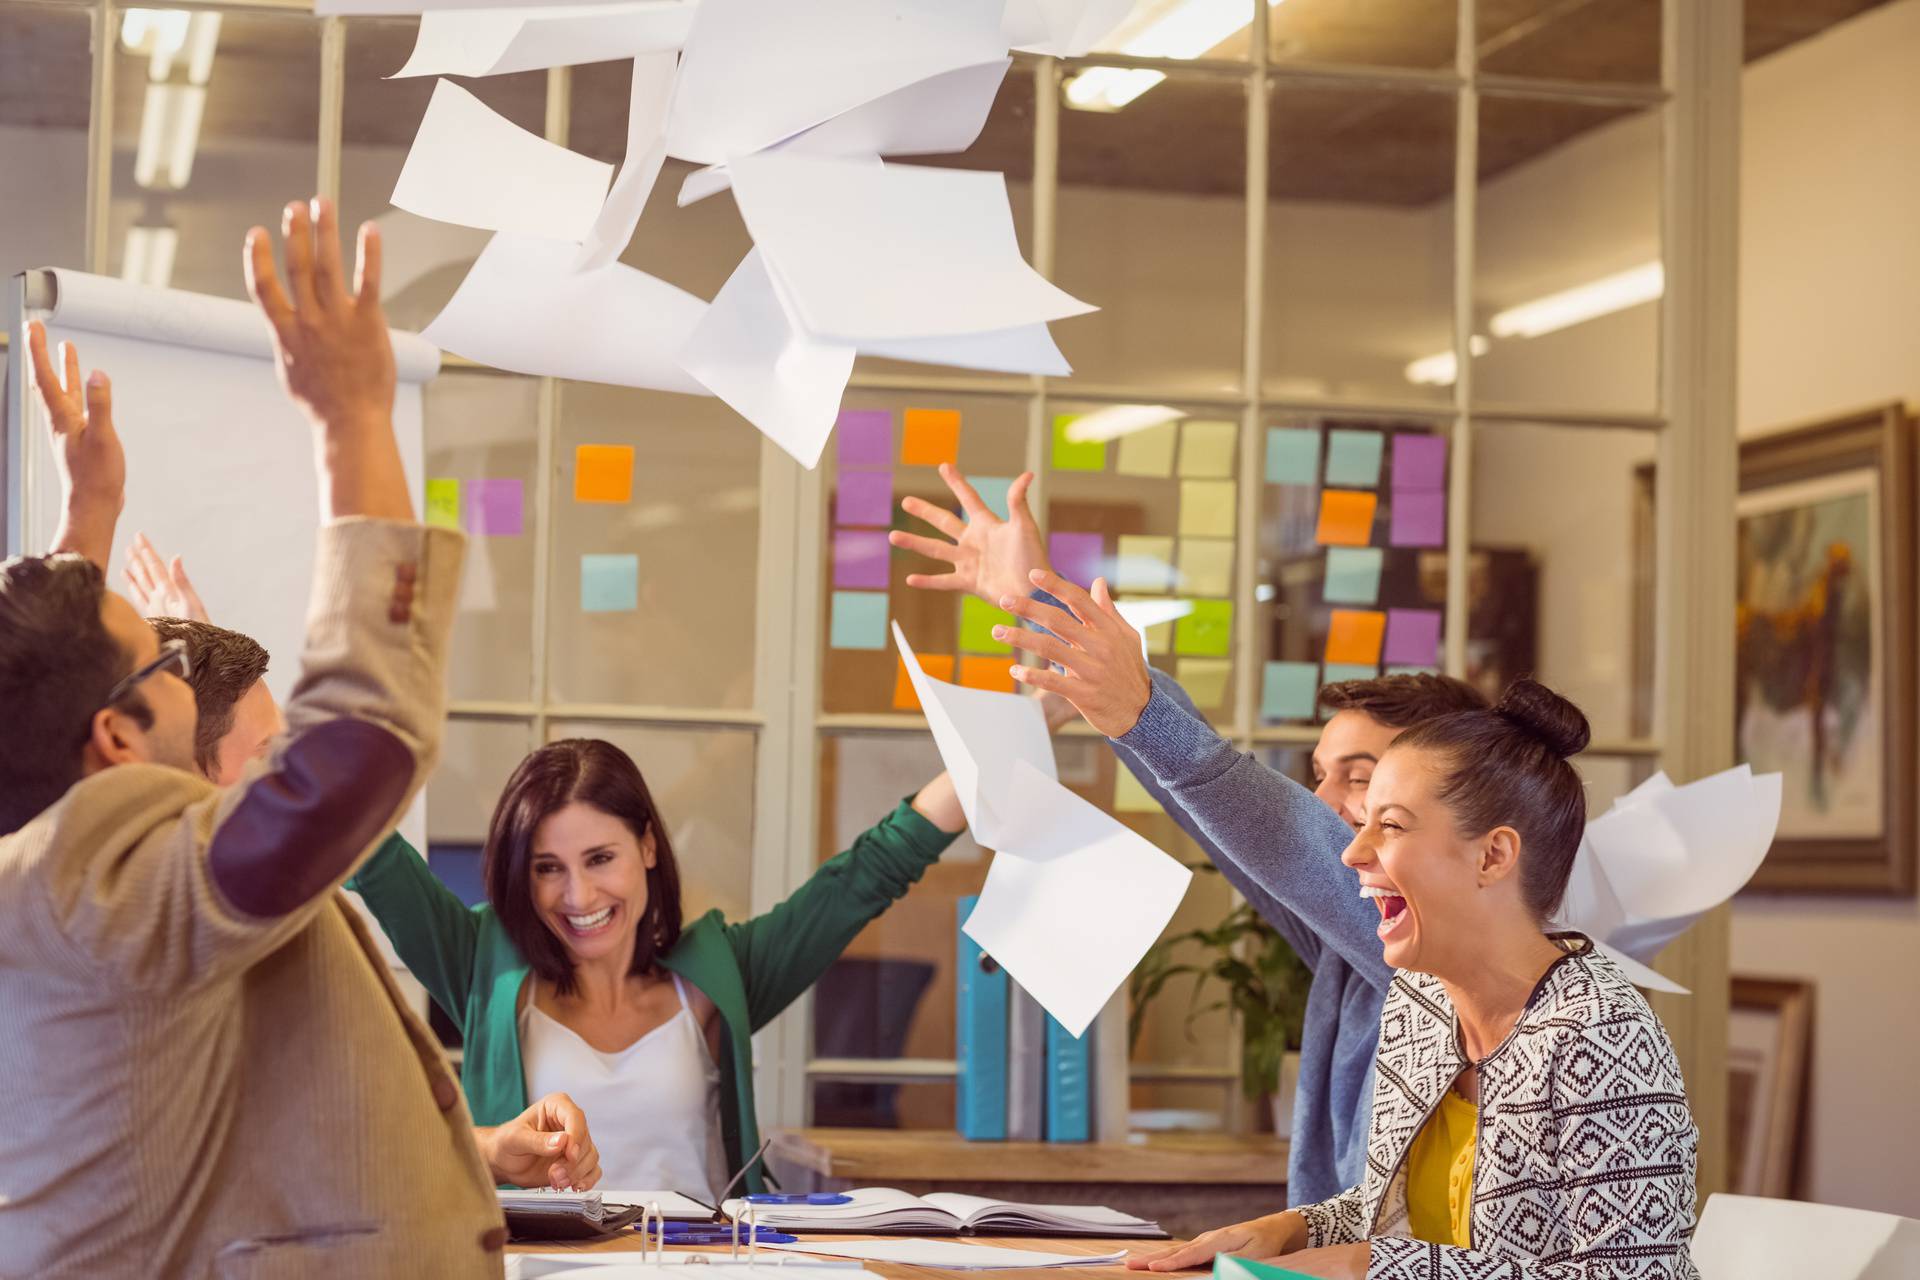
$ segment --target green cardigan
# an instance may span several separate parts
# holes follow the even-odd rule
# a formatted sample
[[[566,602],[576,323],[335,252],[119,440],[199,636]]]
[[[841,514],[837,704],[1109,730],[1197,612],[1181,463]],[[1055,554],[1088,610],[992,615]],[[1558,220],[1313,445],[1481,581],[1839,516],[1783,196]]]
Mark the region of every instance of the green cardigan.
[[[768,912],[743,923],[726,923],[716,909],[688,924],[662,964],[706,994],[726,1023],[720,1093],[723,1136],[731,1177],[760,1147],[754,1099],[751,1034],[767,1024],[825,972],[863,927],[906,893],[953,839],[903,802],[890,814],[817,870],[798,890]],[[361,868],[347,885],[360,894],[408,967],[464,1036],[462,1079],[475,1124],[504,1124],[528,1107],[519,1033],[519,996],[530,970],[489,905],[468,908],[431,873],[419,853],[396,833]],[[749,1192],[765,1189],[758,1166],[745,1179]]]

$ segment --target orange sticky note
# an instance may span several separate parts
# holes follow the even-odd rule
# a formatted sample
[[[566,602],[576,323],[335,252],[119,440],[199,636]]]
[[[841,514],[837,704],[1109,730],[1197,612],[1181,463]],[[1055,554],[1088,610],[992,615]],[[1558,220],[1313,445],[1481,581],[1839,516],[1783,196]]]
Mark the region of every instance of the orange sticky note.
[[[908,409],[904,411],[901,450],[901,464],[936,466],[944,462],[957,465],[961,413],[956,410]]]
[[[1385,612],[1336,609],[1332,611],[1324,661],[1331,664],[1377,665],[1380,659],[1386,622]]]
[[[1015,692],[1015,683],[1010,673],[1010,662],[1006,657],[980,656],[961,656],[959,684],[965,687],[1000,692]]]
[[[632,446],[580,445],[576,449],[574,487],[575,502],[592,503],[625,503],[631,501],[635,450]]]
[[[922,708],[914,688],[903,657],[897,657],[897,673],[892,702],[894,708],[905,711],[917,711]],[[953,655],[929,654],[918,654],[924,674],[940,680],[951,681],[954,673],[954,659]]]
[[[1369,546],[1375,515],[1377,498],[1375,493],[1329,489],[1322,492],[1316,539],[1321,545]]]

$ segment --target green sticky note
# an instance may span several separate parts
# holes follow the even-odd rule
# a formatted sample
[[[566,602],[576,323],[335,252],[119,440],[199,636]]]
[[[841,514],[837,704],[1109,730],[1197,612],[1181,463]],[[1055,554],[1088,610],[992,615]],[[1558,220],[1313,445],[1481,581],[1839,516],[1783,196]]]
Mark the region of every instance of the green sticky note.
[[[992,630],[997,624],[1015,628],[1019,623],[1012,615],[973,596],[963,597],[959,647],[963,652],[978,653],[1003,654],[1011,652],[1011,646],[993,638]]]
[[[426,481],[425,496],[425,523],[430,526],[461,529],[461,484],[457,478],[430,478]]]
[[[1283,484],[1319,485],[1320,432],[1316,429],[1302,428],[1268,428],[1266,444],[1265,478],[1268,483]]]
[[[888,595],[882,592],[834,591],[831,602],[830,645],[835,649],[858,650],[881,650],[887,648]]]
[[[1106,441],[1079,442],[1068,439],[1067,428],[1082,415],[1062,414],[1053,419],[1052,466],[1057,471],[1101,471],[1105,469],[1106,453]]]
[[[1229,653],[1232,637],[1234,604],[1231,600],[1204,599],[1194,601],[1193,611],[1175,622],[1175,652],[1180,655],[1219,657]]]
[[[1261,712],[1264,719],[1273,720],[1311,720],[1315,713],[1319,671],[1317,665],[1309,662],[1269,661],[1264,664]]]
[[[1230,1255],[1216,1255],[1213,1269],[1213,1280],[1312,1280],[1306,1274],[1275,1265]]]
[[[1173,470],[1177,437],[1177,424],[1169,422],[1157,426],[1127,434],[1119,439],[1115,468],[1117,473],[1132,476],[1162,478],[1170,476]]]
[[[1347,681],[1373,679],[1380,674],[1378,668],[1369,665],[1357,664],[1328,663],[1324,665],[1323,684],[1328,685]]]
[[[1378,431],[1336,429],[1328,433],[1326,483],[1330,486],[1356,488],[1377,488],[1382,461],[1385,437]]]
[[[580,606],[583,613],[598,613],[632,611],[638,608],[638,563],[636,554],[582,554],[581,559],[581,583]]]
[[[1384,549],[1371,547],[1329,547],[1327,556],[1323,598],[1328,603],[1372,605],[1377,602],[1384,559]]]

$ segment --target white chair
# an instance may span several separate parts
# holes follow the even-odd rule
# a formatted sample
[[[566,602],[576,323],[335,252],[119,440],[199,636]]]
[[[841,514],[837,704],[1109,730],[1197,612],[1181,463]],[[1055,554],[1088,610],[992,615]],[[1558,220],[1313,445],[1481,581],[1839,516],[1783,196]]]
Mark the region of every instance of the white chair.
[[[1710,1197],[1697,1225],[1689,1252],[1703,1280],[1911,1280],[1920,1276],[1920,1221],[1880,1212],[1739,1195],[1719,1194]]]

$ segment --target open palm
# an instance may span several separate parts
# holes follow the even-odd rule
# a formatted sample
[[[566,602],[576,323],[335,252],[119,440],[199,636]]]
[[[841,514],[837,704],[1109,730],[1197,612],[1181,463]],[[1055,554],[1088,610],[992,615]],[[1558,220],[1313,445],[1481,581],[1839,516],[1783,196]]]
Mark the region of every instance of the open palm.
[[[943,574],[910,574],[906,580],[908,587],[971,593],[997,606],[1003,596],[1025,597],[1031,589],[1029,574],[1049,567],[1037,525],[1025,499],[1034,474],[1022,473],[1008,489],[1009,518],[1003,520],[991,510],[962,473],[950,464],[941,464],[939,474],[961,506],[965,518],[917,497],[903,498],[902,507],[908,513],[927,522],[945,537],[929,537],[896,530],[889,534],[891,545],[948,563],[952,568]]]

